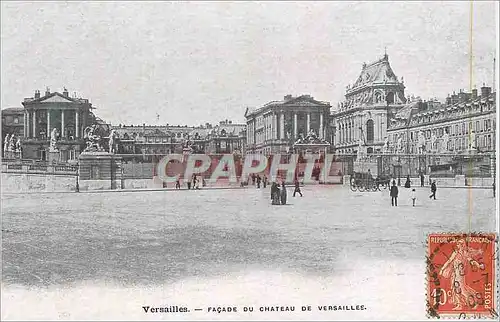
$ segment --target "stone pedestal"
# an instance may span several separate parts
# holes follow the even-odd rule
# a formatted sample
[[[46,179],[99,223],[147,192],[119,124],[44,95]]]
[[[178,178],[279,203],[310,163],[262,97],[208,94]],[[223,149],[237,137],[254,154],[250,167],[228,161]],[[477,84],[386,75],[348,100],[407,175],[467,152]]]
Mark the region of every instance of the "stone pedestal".
[[[79,155],[79,191],[92,190],[101,190],[122,189],[122,158],[107,152],[84,152]]]
[[[58,151],[49,151],[47,155],[47,159],[49,163],[56,163],[60,162],[60,152]]]

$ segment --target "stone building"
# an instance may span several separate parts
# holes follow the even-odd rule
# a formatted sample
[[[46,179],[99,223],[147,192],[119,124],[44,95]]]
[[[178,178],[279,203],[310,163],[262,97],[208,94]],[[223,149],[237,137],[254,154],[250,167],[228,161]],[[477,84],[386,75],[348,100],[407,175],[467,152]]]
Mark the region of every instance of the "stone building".
[[[24,158],[47,160],[51,132],[55,129],[57,130],[57,147],[60,154],[59,161],[76,160],[81,151],[85,148],[85,143],[83,138],[85,128],[90,125],[96,122],[97,119],[92,112],[93,107],[89,100],[70,96],[68,91],[65,88],[62,93],[56,92],[51,92],[48,88],[42,97],[40,91],[35,91],[34,97],[29,98],[25,98],[22,104],[24,108],[24,127],[23,154]]]
[[[2,118],[2,139],[8,134],[13,134],[17,137],[24,137],[24,109],[19,107],[12,107],[1,110]]]
[[[381,59],[369,64],[363,64],[360,75],[354,84],[346,86],[345,101],[339,104],[336,110],[332,114],[336,134],[334,143],[336,152],[342,154],[356,154],[361,147],[363,153],[367,154],[381,151],[387,132],[388,120],[402,108],[406,102],[403,78],[399,80],[391,68],[388,55],[386,53]]]
[[[483,86],[479,94],[477,89],[473,89],[471,93],[461,91],[457,94],[449,95],[444,104],[436,101],[424,101],[420,99],[410,102],[395,115],[390,121],[388,133],[390,152],[397,153],[409,153],[413,154],[426,153],[447,153],[460,154],[474,149],[477,153],[486,152],[495,152],[496,120],[496,93],[491,93],[491,87]]]
[[[130,158],[123,156],[125,161],[133,159],[144,161],[152,161],[151,156],[159,156],[174,153],[184,153],[189,150],[189,153],[232,153],[236,150],[242,151],[245,147],[246,136],[245,131],[246,125],[242,124],[233,124],[232,121],[225,120],[214,126],[208,123],[196,127],[184,125],[175,125],[154,126],[143,124],[142,126],[126,125],[112,126],[117,136],[118,147],[117,154],[135,154],[136,156]]]
[[[171,153],[182,153],[182,142],[188,138],[194,127],[183,125],[165,125],[161,126],[149,125],[120,125],[111,127],[115,130],[118,145],[117,154],[130,154],[143,155],[144,159],[147,159],[146,156],[155,155],[163,155]],[[125,156],[123,160],[128,160]]]
[[[292,151],[294,142],[305,137],[312,131],[315,133],[318,138],[331,142],[333,134],[330,127],[330,113],[331,105],[327,102],[315,100],[311,95],[303,95],[296,97],[292,97],[292,95],[286,95],[282,101],[273,101],[253,110],[247,110],[245,114],[247,126],[247,149],[246,153],[258,153],[268,155],[280,153],[283,154]]]
[[[202,128],[197,128],[192,131],[189,138],[192,140],[195,151],[211,154],[227,154],[231,153],[244,154],[246,143],[246,124],[236,124],[229,120],[223,120],[225,121],[220,121],[218,125],[214,126],[209,125],[209,126]]]

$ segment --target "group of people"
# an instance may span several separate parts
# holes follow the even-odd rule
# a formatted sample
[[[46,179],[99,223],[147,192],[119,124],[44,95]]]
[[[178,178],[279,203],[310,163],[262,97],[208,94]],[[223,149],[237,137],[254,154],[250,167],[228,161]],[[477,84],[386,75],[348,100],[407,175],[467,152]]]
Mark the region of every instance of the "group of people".
[[[265,174],[261,177],[259,174],[252,173],[251,175],[252,185],[257,185],[257,189],[261,187],[261,183],[263,184],[263,188],[266,188],[268,183],[268,180]],[[243,180],[241,184],[243,187],[244,185]],[[248,181],[247,184],[245,185],[248,185]]]
[[[393,206],[397,206],[397,201],[399,193],[399,191],[395,180],[393,180],[392,183],[391,190],[390,188],[391,204]],[[432,199],[436,200],[436,195],[437,189],[436,180],[432,181],[432,182],[430,187],[431,191],[429,198]],[[416,190],[414,187],[411,191],[411,196],[413,208],[415,206],[416,200]],[[411,188],[411,181],[409,175],[406,177],[405,188]],[[421,177],[421,186],[423,186],[423,174]]]
[[[285,205],[287,200],[287,192],[286,188],[285,183],[286,182],[282,181],[281,185],[281,189],[277,182],[273,182],[272,186],[271,187],[271,195],[272,205]],[[298,192],[302,198],[303,196],[300,188],[300,184],[298,180],[295,180],[293,197],[295,197]]]
[[[204,187],[206,186],[206,182],[204,177],[201,177],[201,181],[196,175],[193,175],[190,181],[189,179],[186,183],[188,190],[192,190],[191,189],[195,190],[200,189],[200,180],[203,188]],[[177,177],[176,182],[175,189],[181,189],[181,185],[179,177],[178,179]]]

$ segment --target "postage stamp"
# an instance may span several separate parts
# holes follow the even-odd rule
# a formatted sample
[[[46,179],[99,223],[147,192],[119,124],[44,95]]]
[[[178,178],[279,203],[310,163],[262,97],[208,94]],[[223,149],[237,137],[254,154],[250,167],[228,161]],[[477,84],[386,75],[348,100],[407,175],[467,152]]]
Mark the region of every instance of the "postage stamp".
[[[478,233],[465,234],[461,233],[436,233],[428,235],[427,244],[427,315],[431,318],[449,317],[454,318],[493,318],[498,317],[496,303],[496,245],[497,241],[496,234],[490,233],[486,234]]]

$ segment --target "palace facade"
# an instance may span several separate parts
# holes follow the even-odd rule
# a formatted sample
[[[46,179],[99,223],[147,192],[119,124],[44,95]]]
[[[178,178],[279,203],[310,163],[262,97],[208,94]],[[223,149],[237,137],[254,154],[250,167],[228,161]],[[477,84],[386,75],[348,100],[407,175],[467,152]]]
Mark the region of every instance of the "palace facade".
[[[189,153],[214,153],[218,154],[229,153],[241,153],[245,150],[246,138],[246,124],[235,124],[231,121],[225,120],[214,126],[208,123],[202,126],[195,127],[189,126],[173,126],[169,125],[161,126],[151,126],[147,125],[137,126],[131,126],[121,125],[113,127],[117,136],[118,148],[116,153],[123,154],[142,154],[145,160],[150,159],[145,156],[158,155],[163,155],[171,153],[184,153],[189,150]]]
[[[346,88],[345,101],[338,105],[337,110],[333,112],[333,122],[336,132],[334,145],[337,153],[342,154],[356,154],[361,148],[363,153],[372,153],[381,151],[387,132],[388,120],[400,110],[406,102],[404,81],[395,75],[390,65],[388,56],[386,53],[382,58],[370,64],[363,64],[360,75],[353,85]]]
[[[491,87],[483,86],[478,94],[478,89],[473,89],[471,93],[461,91],[457,94],[449,95],[444,104],[436,101],[423,101],[419,99],[410,102],[395,115],[390,121],[388,132],[389,151],[395,153],[447,153],[460,154],[473,150],[480,153],[495,151],[496,119],[496,93],[492,92]],[[419,134],[425,138],[419,140]]]
[[[25,98],[22,104],[24,108],[23,133],[24,139],[22,143],[23,149],[23,158],[32,159],[47,160],[51,132],[56,129],[58,133],[57,147],[60,154],[59,159],[62,163],[68,160],[75,160],[85,147],[85,142],[83,137],[85,128],[94,123],[99,123],[99,121],[92,112],[92,104],[86,99],[69,96],[69,93],[65,88],[62,93],[56,92],[51,92],[48,88],[42,97],[40,91],[35,91],[34,97],[29,98]]]
[[[246,153],[258,153],[267,155],[274,154],[284,154],[292,151],[294,143],[301,139],[305,138],[309,133],[314,132],[315,136],[323,140],[328,141],[330,146],[333,139],[333,133],[330,126],[330,113],[331,105],[327,102],[316,100],[309,95],[303,95],[296,97],[287,94],[282,101],[273,101],[253,110],[247,110],[245,114],[247,129],[247,148]]]

